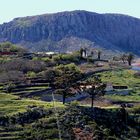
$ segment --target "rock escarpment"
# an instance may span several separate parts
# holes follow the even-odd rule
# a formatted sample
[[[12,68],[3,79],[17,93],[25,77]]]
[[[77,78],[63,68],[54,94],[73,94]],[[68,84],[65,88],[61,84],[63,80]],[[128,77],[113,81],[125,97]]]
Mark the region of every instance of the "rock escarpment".
[[[10,22],[0,25],[0,41],[10,41],[13,43],[20,44],[27,47],[31,50],[36,51],[71,51],[79,49],[81,47],[99,47],[104,48],[108,50],[112,50],[132,52],[140,55],[140,19],[134,18],[129,16],[117,14],[100,14],[91,12],[83,11],[73,11],[71,12],[64,12],[53,14],[47,14],[36,16],[29,17],[17,18]]]

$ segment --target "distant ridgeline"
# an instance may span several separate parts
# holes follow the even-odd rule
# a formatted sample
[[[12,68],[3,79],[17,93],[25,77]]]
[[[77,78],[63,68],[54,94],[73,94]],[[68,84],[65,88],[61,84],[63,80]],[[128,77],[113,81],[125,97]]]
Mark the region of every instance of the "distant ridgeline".
[[[30,50],[40,52],[44,51],[63,52],[79,50],[81,48],[101,48],[108,51],[110,54],[120,52],[131,52],[136,54],[140,54],[140,19],[124,15],[116,14],[100,14],[91,12],[83,11],[74,11],[70,12],[64,12],[53,14],[47,14],[36,16],[27,17],[21,18],[17,18],[10,22],[0,25],[0,42],[7,41],[27,47]]]

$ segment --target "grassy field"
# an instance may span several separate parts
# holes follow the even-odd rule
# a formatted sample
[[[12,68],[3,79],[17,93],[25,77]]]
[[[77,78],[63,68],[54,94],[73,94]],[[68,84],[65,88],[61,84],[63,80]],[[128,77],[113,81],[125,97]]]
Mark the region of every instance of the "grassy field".
[[[114,85],[122,85],[120,86],[124,85],[129,87],[130,88],[134,88],[139,86],[140,88],[140,78],[135,78],[134,75],[136,72],[132,70],[115,70],[117,71],[112,71],[100,73],[102,81],[105,82],[110,82]]]
[[[38,106],[44,106],[46,108],[52,108],[53,106],[53,102],[49,103],[51,102],[45,102],[37,100],[25,99],[19,99],[19,97],[18,96],[2,93],[0,93],[0,116],[7,115],[11,115],[15,114],[19,112],[23,112],[26,111],[27,106],[30,106],[28,105],[33,106],[31,105]],[[61,104],[63,103],[58,102],[57,102],[54,104],[58,107],[64,106]]]
[[[115,71],[111,71],[100,73],[98,74],[100,75],[103,82],[108,83],[112,83],[113,85],[126,86],[127,86],[129,90],[133,90],[132,91],[130,94],[130,95],[123,96],[119,95],[107,95],[104,97],[117,101],[140,101],[140,78],[133,77],[136,72],[132,70],[117,70]]]
[[[26,112],[28,108],[28,106],[33,106],[42,107],[47,110],[48,109],[52,109],[53,111],[54,103],[52,102],[46,102],[37,100],[29,99],[24,99],[26,98],[21,99],[17,96],[10,94],[4,93],[0,93],[0,117],[6,116],[11,117],[15,115],[16,114]],[[0,140],[16,140],[23,139],[23,137],[21,137],[21,133],[23,136],[25,129],[30,130],[32,123],[28,124],[27,124],[23,127],[20,125],[16,124],[12,126],[0,126]],[[55,106],[59,108],[63,108],[64,107],[63,104],[59,102],[55,102]],[[51,134],[56,133],[53,128],[46,129],[50,132],[49,133],[48,135]],[[55,127],[56,127],[56,123],[55,122]],[[57,129],[57,128],[54,129],[58,130]],[[33,124],[35,123],[34,121]],[[54,117],[53,115],[52,117]],[[36,121],[38,121],[37,119]]]
[[[127,102],[140,102],[140,98],[139,95],[135,94],[137,95],[128,95],[124,96],[116,95],[105,95],[106,100],[107,99],[110,99],[114,101]]]

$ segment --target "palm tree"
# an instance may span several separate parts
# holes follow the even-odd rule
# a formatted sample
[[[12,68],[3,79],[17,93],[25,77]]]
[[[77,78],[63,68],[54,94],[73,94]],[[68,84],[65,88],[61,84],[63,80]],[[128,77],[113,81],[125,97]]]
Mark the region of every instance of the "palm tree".
[[[80,50],[80,58],[83,58],[83,54],[84,50],[82,47]]]
[[[63,94],[63,104],[65,104],[66,96],[67,93],[64,89]]]
[[[99,61],[101,58],[101,51],[99,50],[97,51],[98,59]]]
[[[132,62],[133,58],[134,60],[134,55],[131,53],[130,52],[127,56],[128,65],[131,66]]]
[[[94,100],[94,98],[96,94],[95,90],[95,86],[93,86],[91,90],[92,91],[91,94],[91,108],[93,108]]]
[[[91,57],[94,58],[94,51],[91,51]]]

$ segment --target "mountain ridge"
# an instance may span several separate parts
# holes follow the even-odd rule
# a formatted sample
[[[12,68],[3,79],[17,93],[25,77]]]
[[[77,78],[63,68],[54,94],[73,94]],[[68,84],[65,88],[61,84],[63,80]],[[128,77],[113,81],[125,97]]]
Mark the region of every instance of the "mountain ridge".
[[[99,13],[90,11],[82,10],[76,10],[72,11],[67,11],[52,13],[47,13],[35,15],[21,17],[17,17],[12,19],[12,20],[8,22],[4,22],[0,24],[0,25],[9,23],[10,22],[18,19],[27,18],[32,18],[38,16],[43,16],[56,15],[66,13],[80,12],[84,12],[97,14],[104,15],[112,15],[121,16],[125,16],[137,19],[140,19],[140,18],[132,16],[126,14],[116,13]]]
[[[98,47],[103,48],[107,50],[115,50],[119,51],[132,52],[136,54],[140,54],[139,46],[140,42],[140,19],[126,15],[118,14],[102,14],[91,12],[81,10],[71,11],[72,12],[66,11],[53,14],[53,13],[46,14],[35,16],[31,16],[19,18],[16,18],[10,22],[6,23],[0,25],[0,40],[1,42],[5,41],[9,41],[13,43],[22,45],[28,48],[33,51],[61,51],[59,52],[73,51],[78,49],[81,47],[87,47],[91,48]]]

